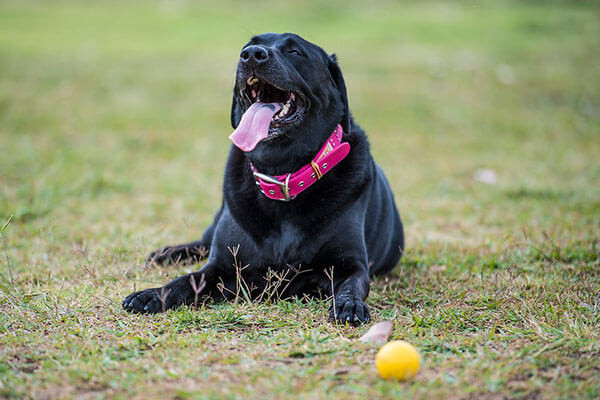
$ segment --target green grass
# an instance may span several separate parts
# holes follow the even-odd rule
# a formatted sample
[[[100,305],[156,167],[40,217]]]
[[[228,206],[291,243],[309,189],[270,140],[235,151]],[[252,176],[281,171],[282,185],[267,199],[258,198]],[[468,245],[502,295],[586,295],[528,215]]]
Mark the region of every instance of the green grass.
[[[595,2],[491,1],[449,2],[246,2],[226,0],[216,4],[200,2],[1,2],[0,12],[0,398],[150,398],[480,398],[567,399],[600,397],[600,73],[600,9]],[[142,261],[155,248],[198,238],[219,205],[223,168],[229,145],[229,111],[236,55],[251,35],[267,31],[294,31],[338,54],[345,75],[354,117],[368,131],[373,153],[391,181],[406,228],[407,252],[392,275],[374,281],[368,301],[374,320],[393,319],[396,324],[393,337],[408,340],[418,348],[424,361],[416,380],[402,383],[378,379],[374,366],[375,348],[354,341],[368,328],[335,326],[326,321],[328,303],[318,300],[213,305],[196,311],[185,308],[150,317],[123,313],[119,301],[134,289],[158,285],[190,269],[185,267],[145,269]],[[496,184],[484,184],[473,178],[478,169],[491,169],[498,175]]]

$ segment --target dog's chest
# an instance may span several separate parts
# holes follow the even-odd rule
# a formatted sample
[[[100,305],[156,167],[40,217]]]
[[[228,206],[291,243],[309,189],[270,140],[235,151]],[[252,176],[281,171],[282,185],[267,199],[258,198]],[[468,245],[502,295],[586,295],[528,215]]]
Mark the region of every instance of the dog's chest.
[[[261,247],[261,252],[266,262],[273,264],[278,263],[283,266],[287,264],[292,265],[296,265],[304,263],[312,257],[312,250],[306,246],[307,239],[306,234],[299,227],[288,221],[283,221],[278,229],[272,231],[264,240]]]

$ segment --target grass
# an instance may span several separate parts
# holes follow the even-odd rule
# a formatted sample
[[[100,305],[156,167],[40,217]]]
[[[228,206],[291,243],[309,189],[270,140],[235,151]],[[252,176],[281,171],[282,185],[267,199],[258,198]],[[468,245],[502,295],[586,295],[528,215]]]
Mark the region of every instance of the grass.
[[[217,5],[200,2],[1,2],[0,16],[0,397],[13,398],[424,398],[547,399],[600,397],[600,128],[600,78],[595,67],[600,61],[600,10],[594,2],[522,2],[500,1],[450,2],[263,2],[256,4],[226,0]],[[328,304],[320,300],[222,304],[195,310],[185,308],[150,317],[123,313],[119,301],[134,289],[157,285],[190,269],[186,267],[144,269],[143,260],[155,248],[198,238],[220,203],[220,186],[228,146],[230,97],[237,53],[250,35],[267,31],[294,31],[339,54],[355,118],[369,132],[372,151],[390,179],[406,228],[407,252],[393,273],[372,283],[368,301],[374,321],[395,320],[394,338],[413,342],[423,356],[422,370],[413,382],[402,383],[378,379],[373,363],[377,348],[354,341],[367,329],[330,325],[326,319]],[[488,185],[473,178],[481,168],[495,171],[497,182]]]

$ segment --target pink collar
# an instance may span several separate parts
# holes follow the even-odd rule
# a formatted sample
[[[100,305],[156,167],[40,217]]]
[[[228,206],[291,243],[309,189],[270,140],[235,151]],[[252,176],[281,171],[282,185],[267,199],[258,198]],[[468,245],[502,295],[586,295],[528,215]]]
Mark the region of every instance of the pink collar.
[[[305,165],[295,172],[282,175],[272,176],[257,172],[257,169],[250,163],[256,183],[260,187],[260,191],[267,197],[274,200],[287,201],[293,200],[297,195],[305,190],[320,179],[336,165],[346,157],[350,150],[350,145],[346,142],[342,142],[343,130],[339,124],[318,153],[309,164]]]

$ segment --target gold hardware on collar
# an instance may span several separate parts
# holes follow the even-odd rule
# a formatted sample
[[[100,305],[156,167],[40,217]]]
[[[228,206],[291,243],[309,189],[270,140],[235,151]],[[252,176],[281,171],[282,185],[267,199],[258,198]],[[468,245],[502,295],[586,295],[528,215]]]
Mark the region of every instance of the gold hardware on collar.
[[[323,175],[319,168],[318,164],[314,161],[311,161],[311,164],[312,168],[317,176],[317,179],[321,179]]]

